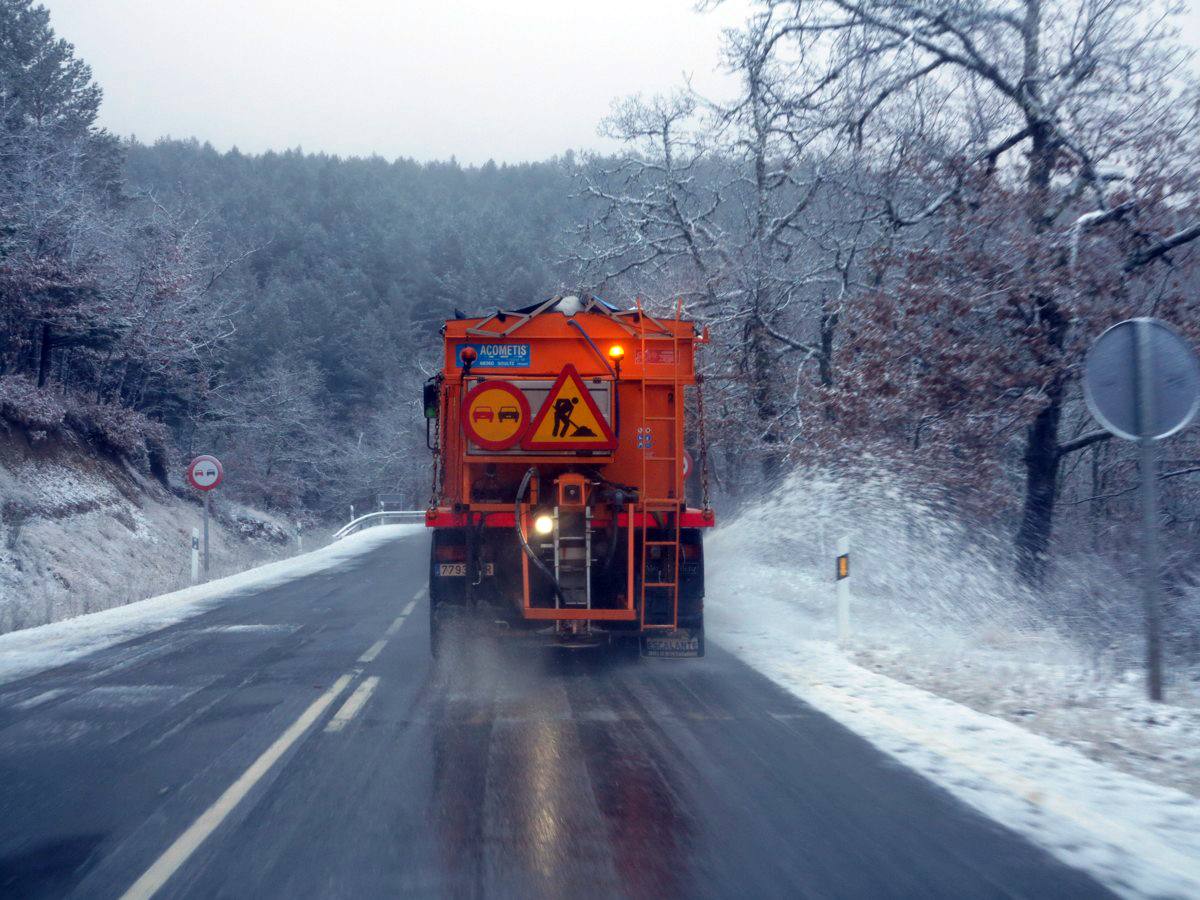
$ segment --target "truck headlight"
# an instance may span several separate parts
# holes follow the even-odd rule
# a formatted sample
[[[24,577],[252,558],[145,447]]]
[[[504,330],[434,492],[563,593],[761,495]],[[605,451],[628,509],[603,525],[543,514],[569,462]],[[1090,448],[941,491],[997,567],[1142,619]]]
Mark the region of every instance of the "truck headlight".
[[[546,536],[552,533],[554,525],[552,517],[546,514],[541,514],[536,516],[533,523],[535,532],[539,535]]]

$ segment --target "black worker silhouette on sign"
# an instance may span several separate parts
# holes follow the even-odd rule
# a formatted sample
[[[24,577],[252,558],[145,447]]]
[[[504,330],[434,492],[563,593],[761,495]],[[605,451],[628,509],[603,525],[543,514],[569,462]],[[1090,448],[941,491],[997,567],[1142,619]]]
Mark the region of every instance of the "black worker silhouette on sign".
[[[552,432],[552,437],[596,437],[595,431],[585,425],[578,425],[571,420],[575,405],[580,401],[578,397],[568,399],[564,398],[556,400],[553,405],[554,413],[554,420]]]
[[[574,404],[578,403],[578,398],[560,398],[554,402],[554,420],[552,432],[553,437],[568,436],[568,427],[572,425],[571,420]]]

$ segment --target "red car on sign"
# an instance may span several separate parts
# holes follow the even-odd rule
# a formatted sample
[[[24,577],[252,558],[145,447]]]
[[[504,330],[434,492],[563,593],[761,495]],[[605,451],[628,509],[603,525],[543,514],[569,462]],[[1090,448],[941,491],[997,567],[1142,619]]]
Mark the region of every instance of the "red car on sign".
[[[480,421],[495,421],[494,410],[490,407],[483,406],[475,409],[472,414],[472,420],[477,422]]]

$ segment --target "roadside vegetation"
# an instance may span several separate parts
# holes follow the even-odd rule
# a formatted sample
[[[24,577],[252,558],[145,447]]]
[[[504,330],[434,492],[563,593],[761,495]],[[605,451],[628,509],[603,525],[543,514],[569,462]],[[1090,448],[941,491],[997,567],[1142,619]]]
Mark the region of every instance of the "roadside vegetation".
[[[418,507],[429,494],[418,397],[444,317],[526,304],[562,291],[590,290],[620,304],[639,294],[664,307],[678,296],[715,334],[704,366],[711,478],[722,511],[749,509],[800,465],[838,472],[848,485],[879,472],[965,527],[988,536],[993,560],[1034,592],[1078,577],[1083,560],[1132,572],[1136,458],[1091,422],[1078,383],[1085,350],[1105,327],[1131,315],[1157,315],[1200,340],[1200,106],[1195,65],[1168,5],[1088,0],[974,4],[761,0],[743,28],[728,35],[724,62],[741,84],[734,96],[707,99],[689,91],[619,99],[600,128],[626,150],[515,165],[339,158],[295,149],[253,156],[188,139],[143,143],[110,135],[96,124],[102,90],[33,0],[0,0],[0,416],[38,441],[69,425],[96,445],[170,481],[190,452],[215,452],[225,460],[230,495],[292,517],[335,518],[367,490],[401,494]],[[1200,579],[1200,438],[1195,428],[1167,443],[1162,476],[1174,651],[1200,658],[1200,625],[1187,605]]]

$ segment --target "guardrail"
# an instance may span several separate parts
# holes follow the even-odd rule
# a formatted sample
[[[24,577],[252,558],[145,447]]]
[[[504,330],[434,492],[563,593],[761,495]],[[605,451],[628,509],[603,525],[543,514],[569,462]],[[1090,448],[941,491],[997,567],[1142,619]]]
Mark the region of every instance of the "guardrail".
[[[332,540],[336,541],[350,534],[356,533],[364,528],[387,523],[389,520],[393,523],[408,523],[423,522],[426,515],[426,510],[384,510],[363,515],[353,519],[334,534]]]

